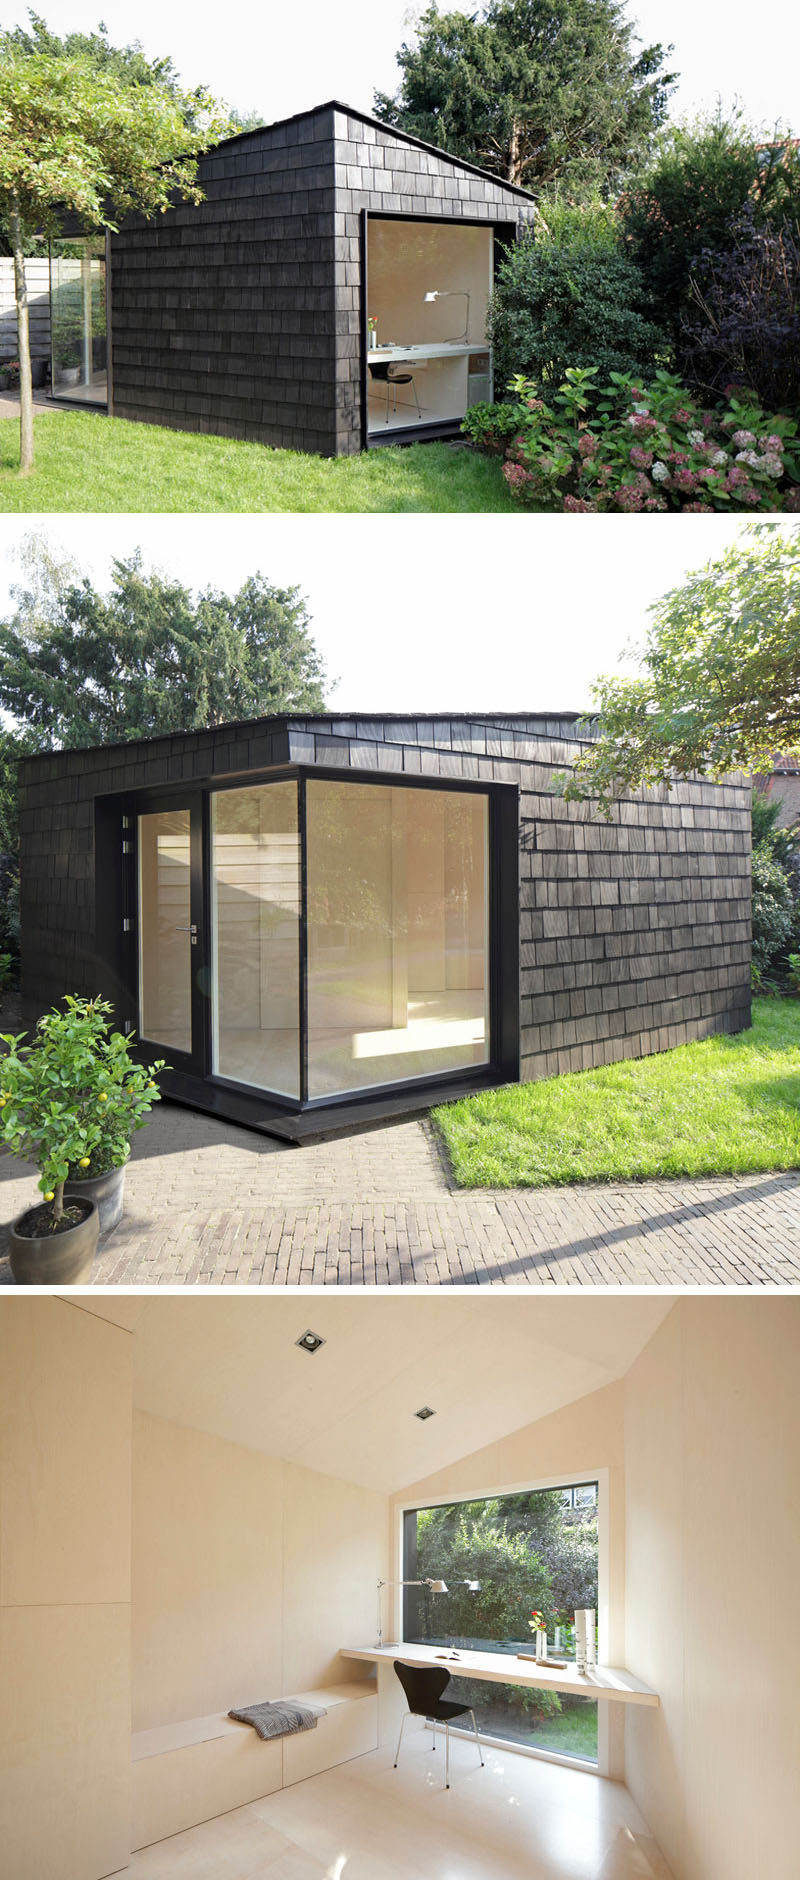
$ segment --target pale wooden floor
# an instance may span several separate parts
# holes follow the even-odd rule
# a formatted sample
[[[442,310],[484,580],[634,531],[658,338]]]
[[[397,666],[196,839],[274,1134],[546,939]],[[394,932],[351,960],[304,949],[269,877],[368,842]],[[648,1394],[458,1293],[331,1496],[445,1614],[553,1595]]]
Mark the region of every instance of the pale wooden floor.
[[[138,1853],[127,1870],[133,1880],[376,1880],[670,1880],[669,1872],[625,1786],[589,1774],[486,1748],[484,1769],[479,1769],[473,1744],[454,1740],[451,1745],[451,1789],[443,1790],[444,1758],[441,1747],[432,1755],[429,1732],[407,1732],[398,1770],[392,1769],[392,1751],[382,1749]]]

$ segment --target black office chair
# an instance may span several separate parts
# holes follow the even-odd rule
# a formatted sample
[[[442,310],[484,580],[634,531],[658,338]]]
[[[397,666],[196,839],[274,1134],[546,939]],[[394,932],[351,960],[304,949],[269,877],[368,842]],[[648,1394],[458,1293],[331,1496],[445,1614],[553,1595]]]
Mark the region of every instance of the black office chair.
[[[410,1666],[394,1660],[394,1670],[404,1690],[409,1710],[403,1715],[394,1766],[397,1767],[405,1722],[408,1715],[420,1716],[433,1723],[433,1749],[436,1749],[436,1722],[444,1723],[446,1735],[446,1788],[449,1788],[449,1725],[455,1718],[470,1715],[482,1768],[484,1764],[474,1713],[470,1707],[450,1701],[442,1701],[441,1694],[450,1680],[450,1673],[444,1668]]]
[[[396,369],[391,362],[378,362],[374,364],[369,363],[370,376],[377,383],[386,384],[386,406],[385,423],[389,422],[390,390],[394,388],[394,401],[393,410],[397,412],[397,387],[411,384],[416,402],[417,418],[421,420],[421,412],[413,372],[403,367]]]

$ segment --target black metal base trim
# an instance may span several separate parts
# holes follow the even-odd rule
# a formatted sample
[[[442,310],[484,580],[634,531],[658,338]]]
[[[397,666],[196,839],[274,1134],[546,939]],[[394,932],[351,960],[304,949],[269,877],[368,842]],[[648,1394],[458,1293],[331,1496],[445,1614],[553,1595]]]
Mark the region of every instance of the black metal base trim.
[[[451,1081],[437,1089],[392,1090],[357,1099],[351,1098],[301,1111],[290,1111],[265,1095],[264,1099],[173,1070],[161,1076],[160,1085],[164,1099],[281,1140],[292,1147],[315,1138],[429,1110],[442,1101],[450,1101],[501,1085],[505,1080],[490,1071],[481,1076]]]
[[[462,437],[461,420],[453,420],[434,423],[395,427],[385,435],[374,432],[367,432],[367,449],[388,447],[393,445],[406,446],[419,442],[445,441]]]

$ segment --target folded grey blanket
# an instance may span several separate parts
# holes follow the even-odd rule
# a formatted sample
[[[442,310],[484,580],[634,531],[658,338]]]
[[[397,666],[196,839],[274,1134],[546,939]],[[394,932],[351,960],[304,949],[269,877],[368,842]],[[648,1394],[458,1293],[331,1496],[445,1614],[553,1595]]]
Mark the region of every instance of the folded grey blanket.
[[[326,1714],[324,1707],[313,1708],[289,1701],[275,1700],[237,1709],[230,1710],[228,1714],[231,1719],[252,1725],[262,1739],[268,1739],[315,1728],[319,1716]]]

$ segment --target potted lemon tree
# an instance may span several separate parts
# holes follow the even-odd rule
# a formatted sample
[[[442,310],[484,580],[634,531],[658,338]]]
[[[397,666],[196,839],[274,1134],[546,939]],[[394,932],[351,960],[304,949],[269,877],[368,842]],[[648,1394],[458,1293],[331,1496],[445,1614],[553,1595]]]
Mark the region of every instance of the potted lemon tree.
[[[156,1077],[164,1061],[145,1067],[131,1060],[132,1038],[111,1030],[112,1006],[100,999],[89,1000],[66,995],[63,1012],[57,1007],[39,1020],[31,1043],[24,1043],[26,1034],[2,1036],[7,1053],[0,1061],[0,1135],[14,1154],[37,1164],[42,1200],[14,1220],[8,1240],[13,1277],[20,1284],[76,1284],[89,1277],[100,1232],[115,1226],[122,1212],[124,1173],[133,1131],[141,1126],[159,1093]]]

